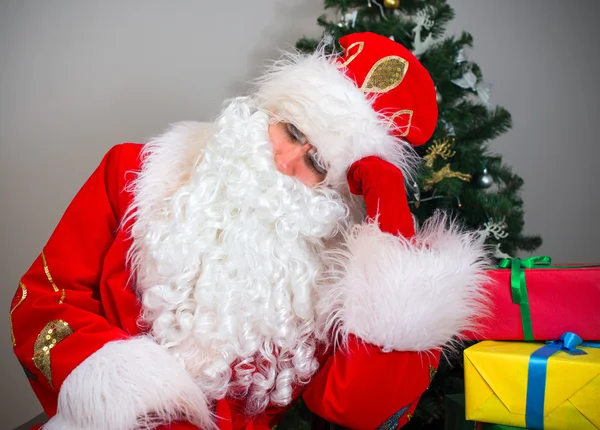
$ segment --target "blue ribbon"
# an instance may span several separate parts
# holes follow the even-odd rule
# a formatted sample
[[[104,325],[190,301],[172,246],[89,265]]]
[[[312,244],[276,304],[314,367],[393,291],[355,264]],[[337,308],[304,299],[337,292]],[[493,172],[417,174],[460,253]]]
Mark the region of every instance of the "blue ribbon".
[[[589,347],[600,348],[600,343],[583,342],[579,336],[571,332],[566,332],[560,338],[560,340],[551,341],[546,345],[535,351],[531,356],[529,361],[526,406],[526,427],[534,429],[544,429],[544,409],[547,366],[548,358],[559,351],[564,351],[571,355],[586,355],[586,352],[576,348],[579,346],[585,346]]]

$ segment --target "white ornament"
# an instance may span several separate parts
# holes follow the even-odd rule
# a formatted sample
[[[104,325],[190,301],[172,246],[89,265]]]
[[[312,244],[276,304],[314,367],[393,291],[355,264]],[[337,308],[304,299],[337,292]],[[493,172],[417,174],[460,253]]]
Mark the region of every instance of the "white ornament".
[[[488,83],[483,81],[477,82],[477,77],[470,69],[460,78],[452,80],[451,82],[460,87],[464,89],[470,89],[476,92],[483,104],[489,109],[492,107],[491,102],[491,91],[492,85]]]
[[[491,98],[491,91],[492,85],[488,83],[484,82],[482,82],[476,86],[476,90],[479,97],[482,102],[488,109],[492,109]]]
[[[467,61],[467,58],[464,52],[464,50],[462,47],[458,52],[457,56],[455,60],[456,63],[459,64]]]
[[[495,221],[491,219],[482,226],[485,228],[475,231],[478,235],[476,241],[479,245],[483,245],[488,237],[491,235],[497,240],[500,240],[508,237],[508,232],[505,231],[506,225],[504,217],[499,222],[495,222]],[[507,258],[511,258],[510,256],[504,253],[500,249],[500,244],[495,244],[494,257],[500,259]]]
[[[425,40],[421,40],[421,33],[423,28],[430,30],[434,23],[434,21],[430,19],[426,11],[422,10],[417,13],[415,21],[416,25],[414,32],[414,43],[413,41],[414,48],[412,52],[416,56],[420,55],[427,51],[430,47],[437,42],[433,39],[432,33],[428,34]]]
[[[504,216],[499,222],[495,222],[492,218],[482,226],[485,228],[475,231],[479,236],[477,240],[478,244],[483,244],[490,234],[497,240],[499,240],[507,237],[509,235],[505,230],[506,226],[505,219]]]
[[[470,70],[467,72],[460,78],[452,80],[451,82],[460,87],[464,89],[471,89],[475,90],[475,86],[477,82],[477,78],[475,74],[471,71]]]
[[[419,184],[415,181],[413,181],[412,186],[413,195],[416,202],[420,200],[420,191],[418,185]]]
[[[351,12],[347,12],[347,13],[343,15],[342,22],[346,26],[354,27],[356,22],[358,11],[358,9],[355,9],[355,10]]]
[[[328,46],[333,44],[335,40],[334,36],[332,33],[328,32],[323,36],[322,40],[322,44],[325,46]]]
[[[508,259],[512,258],[511,256],[503,252],[498,248],[500,248],[500,244],[496,244],[494,255],[495,258],[500,259]]]
[[[444,119],[440,119],[440,124],[445,128],[447,136],[456,136],[456,134],[454,126],[450,123],[448,122]]]

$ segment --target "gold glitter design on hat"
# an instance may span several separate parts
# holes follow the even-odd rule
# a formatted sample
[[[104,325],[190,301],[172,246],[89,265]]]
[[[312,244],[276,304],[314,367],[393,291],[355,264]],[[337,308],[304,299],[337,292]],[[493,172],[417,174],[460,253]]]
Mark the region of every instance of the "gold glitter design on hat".
[[[52,320],[45,326],[38,336],[34,344],[34,350],[33,361],[35,365],[46,378],[50,386],[53,388],[51,368],[51,350],[60,342],[73,333],[71,328],[68,323],[62,320]]]
[[[394,122],[397,117],[401,115],[408,115],[408,120],[406,125],[396,126],[401,129],[406,129],[399,135],[403,137],[407,136],[410,130],[413,114],[413,110],[407,109],[403,109],[405,110],[400,110],[394,113],[389,119],[388,124],[388,128],[395,126]]]
[[[398,86],[404,78],[408,69],[409,63],[404,59],[398,56],[387,56],[377,61],[373,66],[367,75],[361,89],[364,92],[379,93],[384,93],[389,91]]]
[[[21,296],[17,304],[10,310],[10,314],[9,319],[10,323],[11,337],[13,346],[16,346],[16,341],[14,336],[12,320],[12,315],[13,313],[21,304],[26,299],[27,295],[27,289],[24,283],[19,281],[19,285],[21,289]]]
[[[339,68],[345,67],[352,61],[361,53],[364,48],[364,42],[360,41],[361,42],[355,42],[348,46],[346,50],[346,55],[354,46],[358,46],[357,51],[342,63],[338,63],[337,66]]]

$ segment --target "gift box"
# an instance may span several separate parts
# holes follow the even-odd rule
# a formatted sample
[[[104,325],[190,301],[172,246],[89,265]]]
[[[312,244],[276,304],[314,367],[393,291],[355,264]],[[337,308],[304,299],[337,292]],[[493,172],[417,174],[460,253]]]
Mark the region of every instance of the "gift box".
[[[559,338],[566,331],[574,332],[586,340],[600,340],[600,265],[551,265],[550,257],[534,257],[523,260],[517,258],[502,260],[498,266],[488,272],[492,279],[488,289],[490,293],[491,315],[478,321],[479,328],[476,334],[467,334],[464,338],[478,340],[550,340]]]
[[[465,398],[464,394],[454,394],[445,396],[445,421],[444,430],[522,430],[517,427],[496,424],[468,421],[465,419]]]
[[[508,342],[484,341],[464,350],[466,420],[490,422],[526,428],[558,430],[563,429],[600,429],[600,344],[586,344],[590,346],[576,346],[582,339],[570,333],[562,336],[560,341],[547,344],[535,342]]]

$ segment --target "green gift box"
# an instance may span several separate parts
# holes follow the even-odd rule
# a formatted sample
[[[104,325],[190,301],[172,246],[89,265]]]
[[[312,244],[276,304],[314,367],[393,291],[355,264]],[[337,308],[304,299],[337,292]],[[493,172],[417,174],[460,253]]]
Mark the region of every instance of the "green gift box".
[[[444,429],[447,430],[524,430],[521,428],[497,424],[468,421],[465,418],[465,401],[464,394],[454,394],[445,396],[445,422]]]

